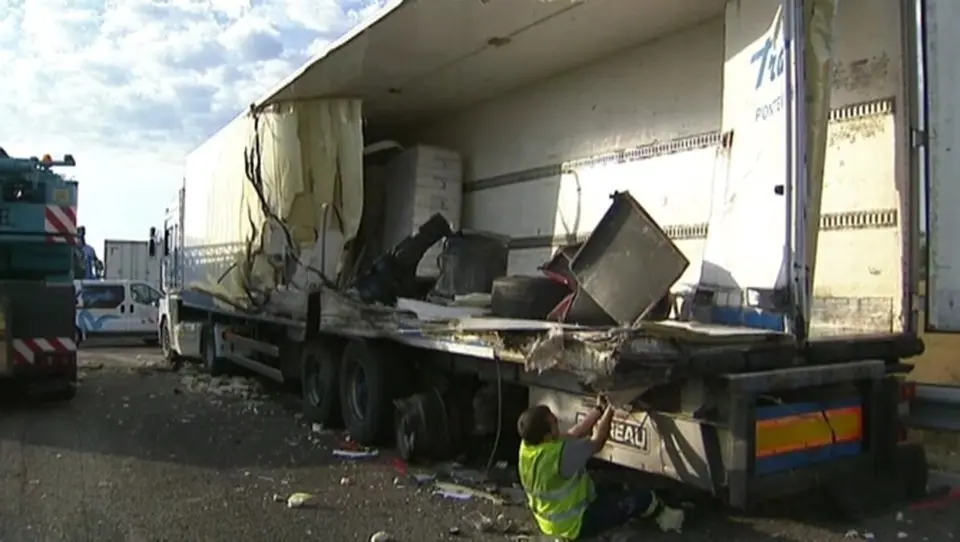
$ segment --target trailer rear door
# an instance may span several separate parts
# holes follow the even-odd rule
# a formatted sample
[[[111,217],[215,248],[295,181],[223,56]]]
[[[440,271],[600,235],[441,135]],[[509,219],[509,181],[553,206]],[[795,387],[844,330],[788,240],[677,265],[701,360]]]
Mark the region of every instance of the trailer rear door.
[[[932,331],[960,332],[960,117],[960,57],[957,53],[960,49],[960,4],[955,0],[923,0],[923,50],[925,58],[921,90],[926,108],[927,162],[926,220],[927,224],[927,328]]]

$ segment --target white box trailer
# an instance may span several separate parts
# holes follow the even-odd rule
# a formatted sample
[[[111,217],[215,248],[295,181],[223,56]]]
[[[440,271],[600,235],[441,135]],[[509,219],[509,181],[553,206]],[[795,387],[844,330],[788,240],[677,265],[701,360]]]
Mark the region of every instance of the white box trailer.
[[[166,289],[159,334],[168,356],[199,357],[215,373],[237,363],[274,379],[301,381],[307,418],[329,424],[340,417],[357,440],[375,444],[394,429],[404,454],[412,454],[408,432],[428,425],[402,414],[394,421],[395,401],[419,403],[424,410],[489,412],[478,405],[494,397],[497,437],[510,437],[517,404],[549,403],[564,424],[572,424],[584,409],[584,390],[606,391],[622,406],[612,438],[599,457],[680,481],[741,507],[831,480],[850,485],[848,477],[901,470],[915,489],[924,487],[923,450],[899,443],[900,413],[911,388],[901,380],[910,367],[900,361],[922,350],[913,328],[918,202],[910,135],[914,129],[914,67],[904,49],[916,21],[911,7],[893,0],[844,2],[835,15],[832,1],[732,1],[452,2],[394,2],[369,23],[338,42],[188,156],[178,210],[169,213],[163,236]],[[585,238],[602,219],[612,191],[630,191],[691,262],[672,290],[692,311],[724,326],[682,322],[644,324],[622,335],[549,322],[475,317],[428,321],[421,313],[361,305],[334,282],[359,257],[354,239],[371,213],[373,153],[363,155],[364,141],[386,148],[423,144],[455,151],[464,161],[461,225],[510,237],[509,273],[531,274],[561,246]],[[804,18],[827,42],[812,43],[799,62],[784,38]],[[453,421],[416,442],[455,441]],[[789,98],[794,87],[812,99],[799,105]],[[782,129],[760,127],[773,117]]]
[[[109,240],[104,240],[104,278],[109,279],[140,281],[155,287],[160,287],[160,260],[154,256],[149,255],[148,241],[122,240]]]

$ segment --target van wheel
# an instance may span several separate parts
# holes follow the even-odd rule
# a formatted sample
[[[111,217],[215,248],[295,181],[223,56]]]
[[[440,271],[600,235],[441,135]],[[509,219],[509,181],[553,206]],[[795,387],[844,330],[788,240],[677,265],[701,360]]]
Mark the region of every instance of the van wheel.
[[[231,362],[227,359],[216,356],[216,347],[213,326],[205,326],[202,333],[201,340],[201,350],[203,358],[204,367],[211,376],[219,376],[229,373]]]
[[[339,376],[341,361],[342,349],[327,343],[313,342],[304,346],[301,356],[301,386],[302,410],[306,421],[331,426],[337,425],[342,421],[340,413]]]
[[[373,445],[383,443],[391,433],[390,429],[393,421],[394,401],[398,396],[398,382],[394,375],[400,359],[392,359],[388,349],[365,340],[356,340],[349,343],[344,350],[339,377],[339,394],[341,410],[346,430],[354,440],[363,445]]]

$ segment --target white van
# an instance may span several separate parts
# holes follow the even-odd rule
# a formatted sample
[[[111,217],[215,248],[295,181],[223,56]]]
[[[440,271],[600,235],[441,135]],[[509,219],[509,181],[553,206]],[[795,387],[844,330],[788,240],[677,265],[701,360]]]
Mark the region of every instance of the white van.
[[[145,282],[130,280],[75,280],[76,315],[75,322],[78,342],[90,337],[133,337],[142,338],[150,342],[156,341],[159,302],[163,294]]]

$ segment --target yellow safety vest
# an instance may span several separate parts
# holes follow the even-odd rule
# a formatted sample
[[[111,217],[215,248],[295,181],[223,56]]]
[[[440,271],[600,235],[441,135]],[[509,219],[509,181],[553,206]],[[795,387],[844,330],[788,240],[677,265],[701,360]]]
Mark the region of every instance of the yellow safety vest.
[[[527,497],[528,504],[543,534],[570,540],[575,540],[579,535],[584,511],[593,497],[593,485],[588,475],[583,470],[571,478],[564,478],[560,472],[560,463],[563,440],[557,440],[535,445],[521,444],[519,458],[519,476]]]

